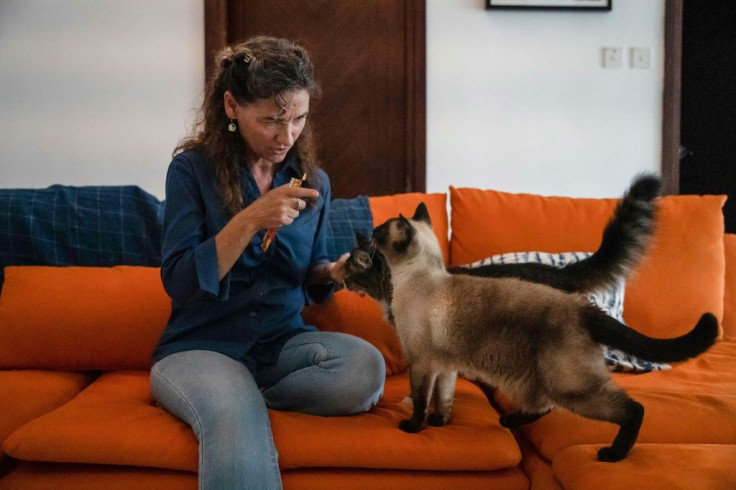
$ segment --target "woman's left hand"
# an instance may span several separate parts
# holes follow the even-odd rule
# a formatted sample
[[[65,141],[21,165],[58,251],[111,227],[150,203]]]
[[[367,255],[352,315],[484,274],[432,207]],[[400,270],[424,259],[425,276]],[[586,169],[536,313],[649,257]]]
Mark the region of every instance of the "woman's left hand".
[[[344,271],[345,265],[347,261],[350,256],[350,253],[346,253],[339,257],[337,261],[328,264],[328,272],[331,279],[334,282],[340,287],[344,286]]]
[[[339,257],[337,261],[318,265],[311,270],[308,279],[308,283],[313,284],[326,284],[332,282],[336,283],[341,288],[344,284],[344,268],[348,258],[350,257],[350,253],[346,253]]]

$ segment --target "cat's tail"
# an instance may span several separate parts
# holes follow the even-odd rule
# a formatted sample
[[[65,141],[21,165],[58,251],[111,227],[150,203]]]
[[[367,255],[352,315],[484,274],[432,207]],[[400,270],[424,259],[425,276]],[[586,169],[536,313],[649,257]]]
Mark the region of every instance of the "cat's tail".
[[[600,246],[593,255],[581,261],[568,265],[563,269],[571,282],[578,285],[579,291],[584,292],[593,291],[602,287],[612,285],[625,278],[644,252],[650,241],[655,225],[656,199],[661,189],[661,180],[653,174],[644,173],[636,177],[618,204],[612,217],[605,227]]]
[[[691,358],[705,351],[714,344],[718,334],[718,322],[715,316],[709,312],[702,315],[692,330],[682,336],[668,339],[656,339],[642,334],[604,313],[596,307],[592,306],[585,310],[586,319],[585,323],[593,340],[600,343],[652,362],[678,362]]]

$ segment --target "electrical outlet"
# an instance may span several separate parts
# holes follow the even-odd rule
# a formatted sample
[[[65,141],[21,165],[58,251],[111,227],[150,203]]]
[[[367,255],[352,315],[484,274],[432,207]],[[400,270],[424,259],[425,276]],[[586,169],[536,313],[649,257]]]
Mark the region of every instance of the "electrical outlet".
[[[630,67],[636,69],[649,69],[651,66],[651,47],[632,47],[630,51]]]
[[[621,68],[623,65],[623,48],[619,47],[604,47],[602,50],[602,64],[604,68]]]

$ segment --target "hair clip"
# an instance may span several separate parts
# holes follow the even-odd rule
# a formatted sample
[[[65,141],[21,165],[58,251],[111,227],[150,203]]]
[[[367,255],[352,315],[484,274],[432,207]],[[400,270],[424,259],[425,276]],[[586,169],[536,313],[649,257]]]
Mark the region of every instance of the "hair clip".
[[[224,48],[220,53],[220,61],[224,64],[228,62],[232,62],[233,52],[232,48],[228,46],[228,47]]]
[[[243,57],[243,62],[247,64],[249,64],[254,58],[253,54],[248,50],[245,50]]]

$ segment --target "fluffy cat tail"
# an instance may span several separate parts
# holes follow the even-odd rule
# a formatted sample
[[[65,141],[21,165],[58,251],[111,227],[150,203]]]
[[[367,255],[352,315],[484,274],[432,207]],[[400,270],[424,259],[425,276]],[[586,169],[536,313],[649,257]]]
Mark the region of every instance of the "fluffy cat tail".
[[[712,313],[704,313],[691,331],[679,337],[668,339],[656,339],[642,334],[604,313],[592,305],[586,312],[587,316],[585,324],[589,330],[592,339],[601,344],[607,345],[652,362],[678,362],[691,358],[705,351],[714,344],[718,334],[718,321]]]
[[[626,278],[629,272],[636,264],[648,245],[655,226],[656,201],[661,189],[661,181],[657,176],[645,173],[636,177],[627,191],[619,202],[612,217],[605,227],[600,246],[592,256],[579,262],[568,265],[563,269],[569,276],[569,280],[578,285],[579,291],[584,292],[595,290],[615,283]]]

